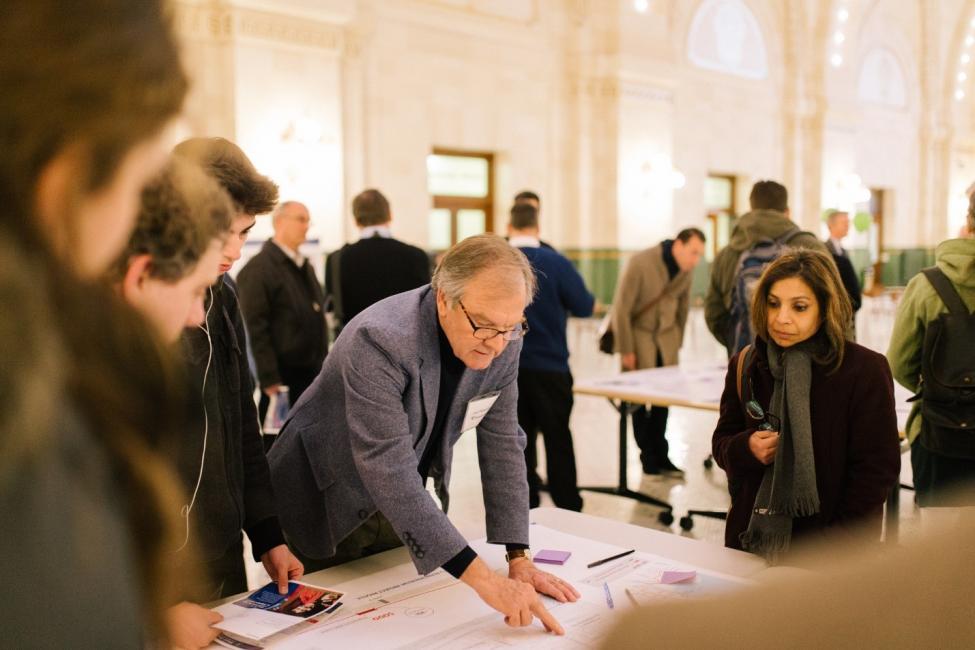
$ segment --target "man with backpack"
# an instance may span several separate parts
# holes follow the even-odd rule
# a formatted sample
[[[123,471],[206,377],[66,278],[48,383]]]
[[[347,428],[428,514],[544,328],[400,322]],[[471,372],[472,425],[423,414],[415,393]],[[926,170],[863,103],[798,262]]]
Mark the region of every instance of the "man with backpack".
[[[969,204],[967,237],[944,241],[936,248],[936,265],[915,276],[909,283],[901,299],[887,356],[895,380],[916,394],[907,425],[917,503],[924,507],[975,506],[975,317],[971,314],[975,305],[975,202],[974,198]]]
[[[789,219],[788,194],[784,186],[772,180],[762,180],[754,184],[749,197],[751,211],[738,219],[727,246],[720,251],[712,263],[710,284],[705,303],[705,319],[708,327],[717,340],[725,346],[730,357],[752,340],[749,313],[753,289],[765,267],[787,249],[801,247],[826,253],[826,247],[814,234],[801,230]]]

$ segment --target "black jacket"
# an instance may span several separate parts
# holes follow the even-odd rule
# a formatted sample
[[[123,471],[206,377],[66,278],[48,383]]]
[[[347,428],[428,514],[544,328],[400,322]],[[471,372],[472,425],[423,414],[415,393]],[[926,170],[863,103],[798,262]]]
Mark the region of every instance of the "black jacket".
[[[196,406],[198,417],[188,425],[177,455],[177,466],[188,501],[192,500],[202,466],[202,476],[190,516],[190,534],[199,547],[203,560],[212,560],[221,556],[238,537],[243,527],[251,541],[255,559],[271,548],[284,542],[276,514],[267,463],[264,451],[253,394],[254,389],[247,361],[244,327],[238,303],[236,285],[225,275],[211,288],[213,297],[207,296],[205,324],[212,342],[212,350],[203,326],[185,330],[182,340],[192,385],[191,399]]]
[[[862,304],[861,288],[857,276],[856,272],[849,257],[842,255],[833,254],[833,258],[839,271],[841,280],[850,298],[853,312],[859,311]]]
[[[426,253],[418,248],[391,238],[374,236],[343,247],[329,256],[326,265],[325,290],[330,299],[337,318],[343,326],[367,307],[390,296],[417,288],[431,282],[430,263]],[[338,266],[338,283],[334,277]]]
[[[300,269],[273,241],[267,241],[260,252],[243,267],[237,278],[241,308],[245,321],[261,387],[287,383],[288,374],[294,371],[316,371],[320,369],[327,352],[327,336],[324,315],[324,296],[322,288],[308,260]]]

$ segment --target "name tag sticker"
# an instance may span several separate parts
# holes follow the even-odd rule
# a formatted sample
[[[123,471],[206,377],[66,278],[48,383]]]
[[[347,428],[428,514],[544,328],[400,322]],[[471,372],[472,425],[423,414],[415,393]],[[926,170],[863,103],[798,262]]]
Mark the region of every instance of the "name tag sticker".
[[[475,428],[489,411],[500,396],[500,391],[495,392],[475,397],[468,402],[467,408],[461,429],[461,432],[465,432]]]

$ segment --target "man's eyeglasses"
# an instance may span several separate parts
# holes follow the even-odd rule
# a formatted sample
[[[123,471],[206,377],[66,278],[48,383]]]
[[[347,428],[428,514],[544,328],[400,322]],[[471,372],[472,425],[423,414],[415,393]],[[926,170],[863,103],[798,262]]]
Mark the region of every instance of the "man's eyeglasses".
[[[480,326],[475,323],[461,302],[457,301],[460,307],[472,328],[474,337],[482,341],[486,341],[500,335],[506,341],[513,341],[523,338],[529,330],[527,322],[525,319],[513,328],[508,330],[500,330],[493,328]]]

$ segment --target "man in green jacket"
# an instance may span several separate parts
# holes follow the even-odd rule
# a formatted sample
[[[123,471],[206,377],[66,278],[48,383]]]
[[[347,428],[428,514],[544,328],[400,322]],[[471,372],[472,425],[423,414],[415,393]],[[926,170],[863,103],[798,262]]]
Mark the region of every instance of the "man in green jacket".
[[[919,390],[921,376],[923,343],[928,325],[948,309],[924,274],[918,274],[909,282],[900,302],[887,355],[894,379],[913,393]],[[917,499],[920,506],[973,505],[972,496],[957,493],[961,485],[975,481],[975,460],[945,456],[928,450],[919,442],[922,421],[919,401],[914,402],[907,423],[907,435],[911,445],[911,459]],[[948,278],[969,310],[975,310],[975,196],[973,196],[968,213],[967,237],[944,241],[936,249],[936,265]],[[975,358],[970,362],[975,367]]]
[[[775,181],[763,180],[754,184],[749,197],[751,211],[738,219],[727,246],[718,253],[712,265],[710,284],[705,303],[705,318],[708,327],[717,340],[728,348],[729,356],[735,352],[732,331],[734,325],[731,321],[732,293],[737,278],[738,264],[741,254],[763,239],[779,239],[797,226],[789,219],[788,196],[786,188]],[[812,233],[800,231],[786,241],[791,247],[801,247],[827,253],[825,245]]]

